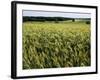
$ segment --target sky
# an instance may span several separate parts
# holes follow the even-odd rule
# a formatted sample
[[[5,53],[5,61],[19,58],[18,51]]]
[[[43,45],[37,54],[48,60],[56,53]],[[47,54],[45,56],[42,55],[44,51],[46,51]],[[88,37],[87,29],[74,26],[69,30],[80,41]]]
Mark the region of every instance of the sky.
[[[89,13],[79,13],[75,12],[77,13],[67,12],[54,12],[48,11],[50,12],[46,11],[34,11],[24,10],[23,12],[23,16],[36,16],[34,17],[38,16],[49,17],[62,17],[75,18],[91,18],[91,14]]]

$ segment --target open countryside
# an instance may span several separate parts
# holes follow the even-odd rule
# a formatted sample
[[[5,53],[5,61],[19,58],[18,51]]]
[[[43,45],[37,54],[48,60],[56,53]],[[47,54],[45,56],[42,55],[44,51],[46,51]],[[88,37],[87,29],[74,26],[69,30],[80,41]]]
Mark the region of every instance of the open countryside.
[[[90,29],[91,29],[90,23],[90,19],[79,19],[65,18],[61,19],[61,17],[48,17],[50,18],[46,17],[36,17],[30,18],[26,17],[26,19],[24,16],[23,21],[22,33],[23,43],[23,69],[27,69],[50,68],[56,68],[73,67],[81,67],[90,66],[91,64],[91,56],[90,49],[91,44],[90,42],[91,33]]]

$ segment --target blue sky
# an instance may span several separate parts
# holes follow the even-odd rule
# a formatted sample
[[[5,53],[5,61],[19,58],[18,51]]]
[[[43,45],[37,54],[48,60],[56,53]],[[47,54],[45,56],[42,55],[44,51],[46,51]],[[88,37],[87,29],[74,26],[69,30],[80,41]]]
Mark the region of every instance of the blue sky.
[[[32,11],[24,10],[23,12],[23,16],[38,16],[51,17],[63,17],[76,18],[91,18],[91,14],[87,13],[78,13],[66,12],[67,13],[63,12],[53,12],[39,11]]]

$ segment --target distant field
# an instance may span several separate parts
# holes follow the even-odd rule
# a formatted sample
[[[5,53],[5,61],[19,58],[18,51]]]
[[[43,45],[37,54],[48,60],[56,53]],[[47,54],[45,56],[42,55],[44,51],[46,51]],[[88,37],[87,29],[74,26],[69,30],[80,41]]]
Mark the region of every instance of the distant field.
[[[57,23],[53,22],[24,22],[23,25],[22,30],[23,28],[23,69],[28,69],[45,68],[51,68],[68,67],[79,67],[83,66],[83,67],[92,65],[91,64],[91,60],[90,62],[91,57],[90,50],[91,43],[90,42],[90,24],[86,24],[84,21],[80,21],[72,22],[70,21],[68,22],[64,21],[66,22],[61,22]]]

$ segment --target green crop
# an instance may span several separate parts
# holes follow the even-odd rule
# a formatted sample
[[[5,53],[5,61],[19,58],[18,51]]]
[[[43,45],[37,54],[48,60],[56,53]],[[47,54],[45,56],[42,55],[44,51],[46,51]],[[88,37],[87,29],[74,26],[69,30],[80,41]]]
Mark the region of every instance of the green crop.
[[[80,21],[82,22],[75,21],[77,22],[61,22],[57,23],[51,22],[27,22],[23,23],[23,36],[22,34],[23,42],[23,69],[28,69],[45,68],[51,68],[68,67],[79,67],[90,66],[91,64],[91,59],[90,48],[91,44],[90,37],[90,24],[85,24],[87,23]]]

